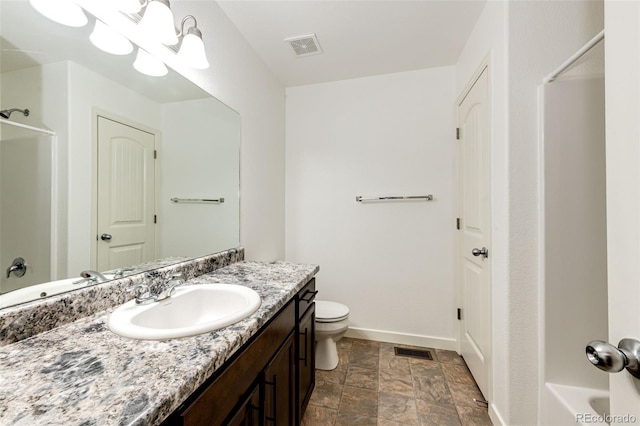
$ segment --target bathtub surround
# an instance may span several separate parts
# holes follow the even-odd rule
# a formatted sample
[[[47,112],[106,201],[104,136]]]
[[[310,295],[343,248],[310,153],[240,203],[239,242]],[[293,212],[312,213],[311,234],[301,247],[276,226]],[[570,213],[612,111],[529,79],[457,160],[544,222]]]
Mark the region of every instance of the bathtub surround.
[[[77,320],[120,305],[131,299],[132,295],[123,290],[131,285],[147,281],[153,285],[164,281],[173,274],[182,273],[186,280],[202,275],[244,260],[244,248],[239,247],[199,258],[193,259],[163,267],[139,274],[127,276],[123,278],[92,286],[87,286],[75,291],[54,296],[44,300],[40,300],[0,310],[0,346],[10,344],[53,329]]]
[[[123,338],[109,331],[106,324],[109,313],[104,311],[22,341],[0,348],[0,373],[3,383],[0,393],[0,423],[17,425],[52,424],[146,425],[158,424],[220,367],[318,272],[316,265],[298,265],[286,262],[267,263],[241,262],[192,279],[189,284],[229,283],[248,286],[261,294],[262,304],[255,314],[227,328],[193,337],[163,341],[142,341]],[[198,274],[207,267],[206,262],[194,263],[191,273]],[[210,257],[208,265],[216,262]]]

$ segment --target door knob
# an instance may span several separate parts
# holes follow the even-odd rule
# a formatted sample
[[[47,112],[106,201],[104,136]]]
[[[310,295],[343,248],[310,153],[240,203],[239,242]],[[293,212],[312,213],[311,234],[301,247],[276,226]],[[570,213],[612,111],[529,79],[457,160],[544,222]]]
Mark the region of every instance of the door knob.
[[[488,250],[486,247],[482,247],[482,249],[475,248],[471,250],[472,255],[477,257],[481,255],[485,258],[489,257],[488,256]]]
[[[107,233],[103,233],[100,238],[104,241],[110,241],[112,239],[112,235]]]
[[[586,348],[586,355],[589,362],[601,370],[612,373],[621,371],[626,368],[628,372],[640,380],[640,341],[633,339],[622,339],[616,347],[606,342],[597,340],[589,343]]]

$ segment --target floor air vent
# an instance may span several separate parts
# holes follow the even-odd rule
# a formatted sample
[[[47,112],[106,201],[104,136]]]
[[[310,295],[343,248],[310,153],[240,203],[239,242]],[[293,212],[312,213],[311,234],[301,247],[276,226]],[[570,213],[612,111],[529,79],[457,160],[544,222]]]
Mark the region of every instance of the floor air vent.
[[[429,350],[400,348],[401,347],[394,347],[395,355],[400,356],[404,356],[417,358],[430,360],[434,360],[432,353]]]

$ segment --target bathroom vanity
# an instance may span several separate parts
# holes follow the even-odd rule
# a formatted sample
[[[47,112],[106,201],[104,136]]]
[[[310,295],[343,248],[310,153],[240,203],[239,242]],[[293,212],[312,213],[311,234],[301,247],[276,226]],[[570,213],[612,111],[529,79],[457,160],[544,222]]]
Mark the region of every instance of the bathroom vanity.
[[[217,372],[184,402],[163,425],[246,425],[270,423],[276,425],[291,425],[300,423],[315,383],[314,311],[315,279],[312,279],[242,349],[238,351],[228,365]]]
[[[7,345],[0,347],[0,424],[24,425],[43,424],[155,425],[250,424],[299,424],[314,385],[314,307],[316,266],[282,262],[268,263],[238,261],[211,272],[187,272],[187,285],[224,283],[248,286],[260,294],[262,304],[254,314],[228,327],[196,336],[163,341],[137,340],[122,337],[110,331],[106,325],[113,307]]]

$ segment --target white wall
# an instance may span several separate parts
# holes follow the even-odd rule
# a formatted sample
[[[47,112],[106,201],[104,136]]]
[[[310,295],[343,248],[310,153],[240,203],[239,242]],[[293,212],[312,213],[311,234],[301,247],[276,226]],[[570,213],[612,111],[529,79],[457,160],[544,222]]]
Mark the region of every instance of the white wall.
[[[541,343],[540,336],[541,277],[539,273],[540,263],[540,200],[539,193],[541,177],[539,161],[541,138],[539,123],[538,89],[543,78],[600,31],[603,27],[603,3],[596,1],[517,1],[509,3],[509,178],[510,234],[509,279],[511,283],[509,291],[509,315],[507,319],[510,326],[509,338],[511,351],[509,371],[511,423],[517,424],[528,423],[537,418],[539,390],[538,383],[540,376],[540,353],[536,350],[519,350],[519,348],[538,348]]]
[[[202,71],[183,69],[179,71],[223,102],[241,114],[242,127],[241,159],[240,170],[241,201],[240,214],[241,244],[245,247],[247,259],[269,261],[284,258],[284,184],[285,108],[284,87],[260,59],[215,2],[193,1],[171,2],[176,17],[192,14],[196,16],[202,33],[211,67]]]
[[[455,226],[454,195],[454,67],[437,68],[298,87],[287,88],[286,207],[286,259],[296,262],[318,263],[322,266],[317,280],[318,298],[342,302],[350,307],[350,327],[365,336],[392,341],[410,341],[438,347],[454,347],[455,291],[453,263]],[[434,194],[435,201],[356,203],[355,196],[413,195]]]

